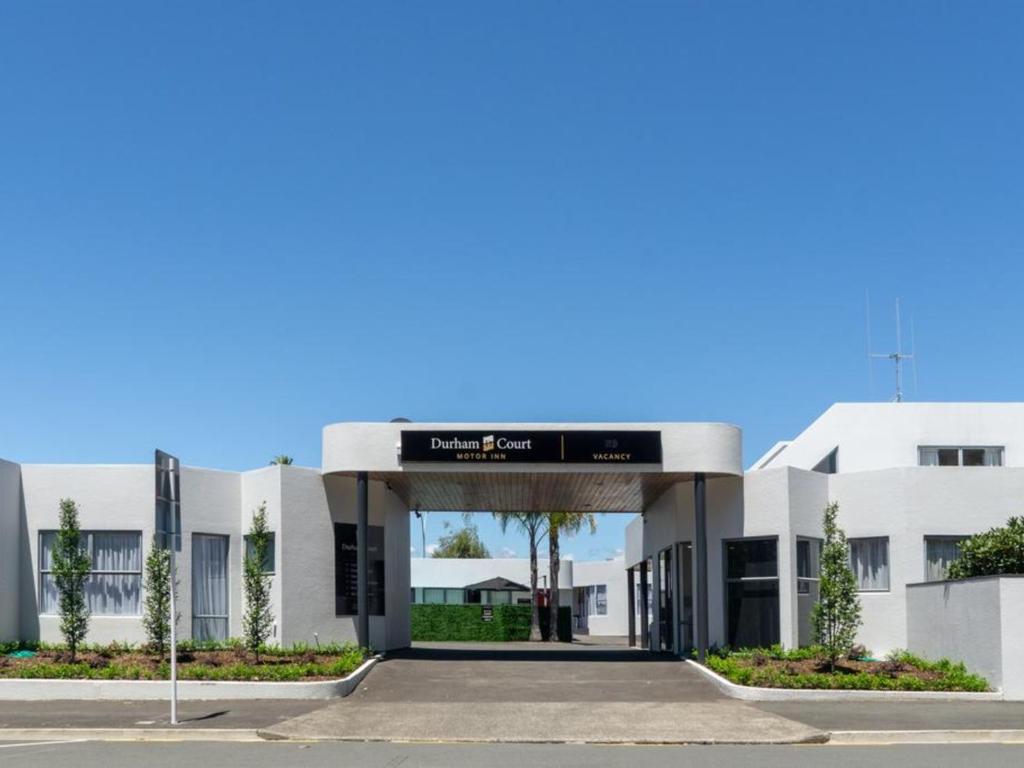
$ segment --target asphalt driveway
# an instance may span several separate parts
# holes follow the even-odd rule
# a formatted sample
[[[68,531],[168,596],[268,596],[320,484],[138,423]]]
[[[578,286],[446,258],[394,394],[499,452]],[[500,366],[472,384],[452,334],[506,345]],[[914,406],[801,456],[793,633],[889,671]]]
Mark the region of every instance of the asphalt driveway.
[[[265,736],[281,738],[368,741],[565,742],[618,743],[790,743],[821,740],[825,736],[816,729],[726,697],[685,663],[675,658],[614,645],[505,643],[499,644],[418,644],[407,650],[389,654],[348,698],[261,731]]]

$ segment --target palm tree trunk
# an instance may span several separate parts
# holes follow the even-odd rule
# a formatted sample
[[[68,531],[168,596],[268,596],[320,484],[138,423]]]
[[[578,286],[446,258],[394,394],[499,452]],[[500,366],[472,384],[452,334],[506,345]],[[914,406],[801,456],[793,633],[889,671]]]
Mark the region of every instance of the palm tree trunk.
[[[537,642],[542,640],[540,625],[540,612],[538,602],[538,558],[537,529],[535,525],[530,531],[529,537],[530,557],[530,574],[531,604],[532,608],[531,615],[530,641]]]
[[[557,525],[551,524],[548,531],[549,545],[549,612],[549,642],[558,642],[559,591],[558,586],[558,576],[560,567],[559,538]]]

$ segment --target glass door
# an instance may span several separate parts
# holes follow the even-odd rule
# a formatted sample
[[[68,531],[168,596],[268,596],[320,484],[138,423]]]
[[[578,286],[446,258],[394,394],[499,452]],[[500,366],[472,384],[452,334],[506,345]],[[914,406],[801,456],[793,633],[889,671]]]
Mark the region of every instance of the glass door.
[[[228,549],[229,537],[220,535],[193,534],[192,541],[192,639],[196,641],[227,641],[229,629],[228,564]]]
[[[660,650],[674,652],[674,580],[672,564],[672,548],[665,548],[659,554],[659,634]]]
[[[694,628],[693,609],[693,581],[692,546],[690,542],[683,542],[678,545],[678,562],[680,602],[679,625],[680,653],[688,653],[693,647]]]

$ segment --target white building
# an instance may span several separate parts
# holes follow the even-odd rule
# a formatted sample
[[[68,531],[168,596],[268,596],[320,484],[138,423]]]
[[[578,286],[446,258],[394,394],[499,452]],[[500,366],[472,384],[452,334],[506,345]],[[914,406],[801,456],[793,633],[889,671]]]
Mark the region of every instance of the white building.
[[[624,613],[642,645],[679,653],[713,644],[799,644],[809,639],[808,615],[815,596],[822,509],[837,500],[862,590],[864,624],[859,640],[877,654],[909,643],[906,585],[940,577],[960,537],[997,525],[1021,511],[1024,497],[1024,404],[899,404],[836,404],[794,440],[778,444],[743,473],[740,429],[729,425],[700,423],[614,424],[457,424],[341,423],[324,428],[322,468],[275,466],[240,473],[185,467],[181,479],[183,546],[179,559],[181,627],[184,636],[215,638],[240,634],[242,538],[257,505],[266,502],[274,538],[275,639],[280,642],[357,639],[381,650],[409,645],[411,588],[408,511],[585,511],[639,514],[628,528],[623,563],[570,565],[574,603],[594,601],[594,615],[587,611],[586,630],[593,634],[618,634],[613,621]],[[141,565],[154,533],[154,468],[148,464],[121,466],[40,465],[0,462],[0,639],[59,640],[46,553],[64,496],[77,501],[96,571],[90,580],[91,642],[141,641]],[[458,576],[423,588],[463,589],[493,577],[528,585],[528,574],[508,572]],[[606,584],[606,615],[597,611],[600,584]],[[629,579],[650,589],[627,590]],[[590,572],[603,567],[621,575]]]
[[[840,503],[839,521],[851,542],[851,560],[859,581],[864,624],[857,640],[876,654],[908,646],[907,585],[941,578],[960,538],[1001,524],[1024,511],[1024,404],[889,403],[834,405],[794,440],[777,443],[742,476],[707,480],[708,641],[713,645],[805,644],[810,638],[809,613],[816,593],[817,555],[820,546],[822,510],[831,500]],[[693,546],[696,536],[693,483],[678,483],[627,527],[626,556],[636,580],[650,581],[647,622],[641,621],[640,635],[649,634],[651,647],[681,651],[695,645],[694,585],[698,575]]]

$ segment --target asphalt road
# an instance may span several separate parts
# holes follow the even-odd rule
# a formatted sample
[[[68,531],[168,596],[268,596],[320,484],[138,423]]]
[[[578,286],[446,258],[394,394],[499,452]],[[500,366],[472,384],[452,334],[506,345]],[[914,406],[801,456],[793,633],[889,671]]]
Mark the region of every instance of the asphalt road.
[[[562,768],[629,768],[682,767],[707,768],[749,766],[760,768],[851,768],[897,766],[901,768],[991,768],[1024,764],[1024,746],[980,745],[957,745],[868,747],[786,746],[754,747],[662,747],[558,745],[428,745],[372,743],[326,743],[306,745],[283,743],[109,743],[95,742],[22,745],[0,742],[0,764],[7,768],[57,768],[68,765],[77,768],[158,768],[186,765],[212,765],[221,768],[311,768],[349,766],[364,768],[447,768],[467,766],[486,768],[558,765]]]

